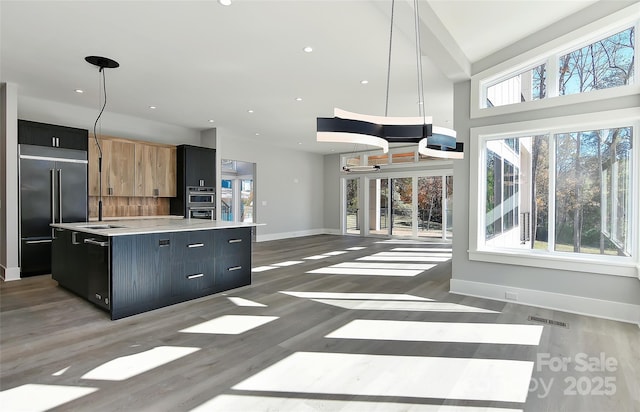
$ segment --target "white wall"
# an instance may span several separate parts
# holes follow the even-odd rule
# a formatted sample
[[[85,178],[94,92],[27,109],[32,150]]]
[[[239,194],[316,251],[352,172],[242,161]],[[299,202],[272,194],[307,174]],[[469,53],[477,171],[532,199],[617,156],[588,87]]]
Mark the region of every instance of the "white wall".
[[[631,322],[640,323],[640,283],[637,278],[603,275],[584,272],[557,270],[473,261],[469,260],[469,191],[460,189],[476,183],[470,180],[469,155],[462,161],[454,162],[454,175],[456,187],[454,194],[454,232],[451,292],[504,300],[506,291],[518,293],[518,300],[522,303]],[[470,128],[582,113],[592,113],[595,117],[602,111],[638,106],[638,95],[591,103],[585,103],[566,107],[475,119],[470,119],[471,82],[465,81],[454,85],[454,119],[458,139],[465,143],[465,149],[469,148]],[[629,3],[620,2],[599,2],[582,13],[570,17],[570,24],[562,21],[539,34],[527,38],[527,45],[533,47],[533,39],[538,39],[536,46],[545,42],[549,32],[555,35],[577,25],[583,25],[609,14],[614,3],[621,8]],[[508,53],[501,51],[475,66],[483,69],[494,66],[527,50],[520,47],[511,46]]]
[[[17,280],[20,276],[18,247],[19,243],[18,232],[18,204],[16,200],[18,195],[18,186],[17,173],[18,169],[17,130],[17,84],[3,83],[0,87],[0,183],[0,241],[0,277],[4,280]]]
[[[199,130],[154,121],[111,112],[110,113],[108,105],[98,124],[97,133],[111,136],[169,144],[185,144],[200,145],[201,141]],[[18,118],[21,119],[86,129],[92,134],[94,123],[99,112],[97,108],[93,109],[23,96],[18,96]]]
[[[256,222],[266,224],[257,228],[257,241],[261,241],[323,233],[323,197],[324,189],[323,156],[321,155],[286,149],[235,135],[232,131],[222,128],[217,128],[216,145],[218,162],[222,159],[236,160],[256,163],[256,174],[255,178],[256,192]]]
[[[323,211],[324,227],[328,233],[335,234],[340,234],[341,230],[340,223],[341,219],[340,212],[340,154],[324,155],[324,194]]]

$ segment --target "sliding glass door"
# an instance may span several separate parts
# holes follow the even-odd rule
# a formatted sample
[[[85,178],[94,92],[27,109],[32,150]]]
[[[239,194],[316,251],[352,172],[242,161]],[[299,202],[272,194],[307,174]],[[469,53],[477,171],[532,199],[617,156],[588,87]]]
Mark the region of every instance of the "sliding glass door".
[[[392,178],[390,184],[392,188],[391,213],[391,223],[390,227],[392,236],[413,236],[413,228],[416,227],[413,214],[413,190],[411,177],[404,177],[400,178]]]
[[[360,201],[359,178],[346,179],[345,214],[345,230],[347,234],[360,234],[360,209],[359,205]]]
[[[427,176],[415,173],[411,176],[402,175],[385,177],[371,176],[353,177],[345,178],[345,198],[344,233],[380,236],[444,239],[450,240],[452,236],[452,213],[453,177],[448,173],[436,173]],[[365,227],[364,232],[359,228],[362,223]]]

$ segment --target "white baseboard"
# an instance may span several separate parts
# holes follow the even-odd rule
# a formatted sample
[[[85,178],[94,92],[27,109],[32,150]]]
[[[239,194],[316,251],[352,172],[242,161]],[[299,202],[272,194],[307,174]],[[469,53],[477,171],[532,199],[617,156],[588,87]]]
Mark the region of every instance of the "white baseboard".
[[[270,241],[275,240],[279,240],[283,239],[300,237],[327,234],[331,234],[340,235],[340,230],[324,229],[312,229],[310,230],[299,231],[291,232],[285,232],[273,234],[262,235],[258,234],[256,237],[256,242]]]
[[[529,289],[517,288],[500,285],[454,279],[450,280],[450,293],[484,298],[501,301],[532,306],[619,321],[631,323],[640,324],[640,305],[630,304],[571,295]],[[518,298],[515,300],[506,298],[506,293],[513,294]]]
[[[4,281],[9,281],[20,280],[20,269],[19,267],[15,267],[7,268],[1,265],[0,266],[0,278]]]

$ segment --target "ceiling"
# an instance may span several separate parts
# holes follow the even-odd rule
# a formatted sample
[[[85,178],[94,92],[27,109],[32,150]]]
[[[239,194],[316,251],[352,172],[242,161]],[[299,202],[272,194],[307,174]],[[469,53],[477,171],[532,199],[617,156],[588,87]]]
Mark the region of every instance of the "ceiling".
[[[216,127],[220,135],[260,140],[281,147],[318,153],[353,150],[351,146],[315,142],[316,117],[331,117],[334,107],[365,114],[385,115],[391,0],[236,0],[229,6],[221,6],[216,0],[200,1],[0,1],[0,6],[0,81],[17,83],[19,95],[97,109],[101,106],[101,78],[97,68],[85,62],[85,55],[107,56],[121,63],[118,69],[105,69],[108,102],[107,111],[199,130]],[[452,83],[468,75],[470,64],[591,4],[594,0],[553,1],[541,0],[419,0],[422,57],[426,114],[433,116],[435,126],[452,127]],[[419,116],[412,0],[396,0],[388,112],[389,116]],[[87,119],[87,128],[91,128],[95,119]],[[314,48],[310,54],[302,50],[307,46]]]

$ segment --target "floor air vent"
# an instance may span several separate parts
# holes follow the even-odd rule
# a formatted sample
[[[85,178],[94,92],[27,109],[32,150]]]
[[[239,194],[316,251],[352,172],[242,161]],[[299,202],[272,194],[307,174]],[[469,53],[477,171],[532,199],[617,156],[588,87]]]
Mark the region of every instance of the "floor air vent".
[[[569,329],[569,324],[565,322],[534,316],[529,316],[528,319],[529,321],[541,323],[549,325],[558,326],[563,327]]]

